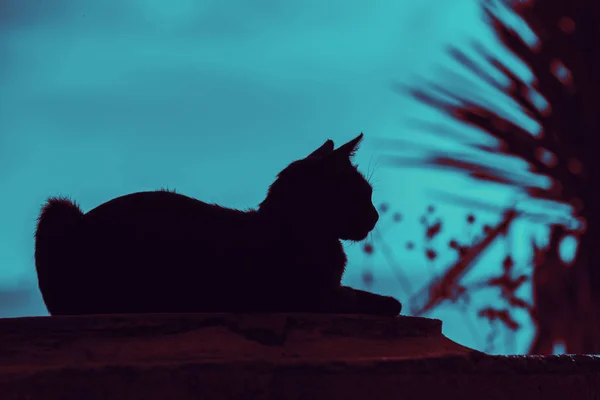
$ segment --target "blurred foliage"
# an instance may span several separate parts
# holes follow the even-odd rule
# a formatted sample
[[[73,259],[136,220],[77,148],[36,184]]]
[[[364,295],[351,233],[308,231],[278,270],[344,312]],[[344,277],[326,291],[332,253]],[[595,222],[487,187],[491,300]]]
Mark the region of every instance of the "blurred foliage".
[[[422,157],[409,159],[390,154],[386,159],[389,164],[401,167],[411,166],[439,168],[467,174],[481,184],[502,185],[524,194],[525,198],[505,211],[503,222],[465,250],[458,262],[428,286],[428,307],[468,291],[460,285],[460,279],[479,253],[516,218],[544,218],[550,229],[549,247],[539,248],[533,243],[534,255],[532,276],[510,276],[512,261],[506,258],[502,274],[485,284],[499,286],[512,308],[527,308],[536,326],[536,337],[530,349],[530,353],[549,354],[556,343],[564,343],[566,353],[600,353],[600,270],[595,266],[594,247],[600,239],[600,217],[598,185],[591,180],[600,170],[596,138],[599,127],[598,101],[600,52],[597,47],[600,30],[600,2],[591,0],[510,1],[483,1],[483,13],[510,57],[527,68],[533,79],[517,73],[507,57],[494,53],[476,40],[469,49],[449,48],[450,55],[463,66],[462,72],[443,70],[447,79],[444,85],[430,82],[418,88],[397,88],[463,124],[465,130],[431,125],[433,133],[462,146],[463,152],[429,148]],[[480,310],[479,315],[492,321],[500,321],[513,330],[518,329],[509,309],[500,310],[488,307]],[[578,239],[577,256],[568,264],[559,257],[559,243],[568,235]],[[531,306],[514,296],[514,288],[532,278],[533,302]],[[541,203],[546,216],[534,216],[524,210],[524,203]],[[556,212],[561,206],[569,211],[567,216],[557,217]],[[456,198],[467,205],[473,200]],[[475,139],[478,134],[488,140]]]
[[[371,240],[364,243],[363,252],[370,257],[379,251],[393,269],[396,278],[404,295],[409,296],[406,312],[411,315],[424,315],[446,302],[458,305],[466,312],[465,306],[470,305],[472,297],[477,291],[488,288],[497,288],[502,302],[494,302],[495,307],[485,303],[476,305],[476,316],[489,322],[495,328],[500,324],[509,329],[513,334],[520,328],[520,324],[513,318],[510,307],[517,307],[526,311],[534,319],[534,308],[525,300],[519,297],[516,293],[523,283],[530,279],[528,275],[515,271],[512,255],[507,254],[499,268],[500,272],[468,284],[462,282],[463,277],[475,266],[475,262],[495,240],[506,235],[510,224],[519,216],[519,212],[512,210],[506,211],[502,220],[497,225],[483,224],[473,212],[466,215],[464,222],[470,233],[461,239],[454,237],[445,242],[436,239],[446,227],[442,217],[437,214],[434,206],[428,206],[424,214],[419,217],[419,221],[422,226],[422,240],[416,240],[423,245],[416,247],[413,241],[407,241],[403,251],[422,251],[423,257],[429,265],[430,281],[422,288],[415,291],[412,283],[393,254],[392,249],[385,238],[385,225],[389,229],[393,225],[401,222],[400,214],[390,212],[388,204],[382,204],[379,208],[384,225],[376,230]],[[444,261],[440,261],[439,255],[448,251],[455,251],[455,261],[449,265],[443,265]],[[363,273],[363,283],[368,289],[373,283],[375,278],[371,269],[365,269]],[[493,337],[489,337],[487,351],[493,351]],[[476,336],[475,328],[470,326],[471,333]],[[497,334],[497,328],[492,330],[491,336]],[[505,308],[498,308],[497,304],[505,304]],[[470,319],[466,318],[464,323],[470,323]]]

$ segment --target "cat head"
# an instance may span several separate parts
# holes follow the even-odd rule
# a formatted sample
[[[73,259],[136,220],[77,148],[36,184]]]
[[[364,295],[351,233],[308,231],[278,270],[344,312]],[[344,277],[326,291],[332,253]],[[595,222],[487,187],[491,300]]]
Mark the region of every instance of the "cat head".
[[[265,200],[260,205],[259,211],[270,213],[280,220],[303,232],[309,230],[316,235],[332,237],[338,239],[358,241],[365,239],[380,217],[372,202],[372,187],[352,162],[352,158],[356,152],[363,137],[362,133],[354,139],[336,149],[330,139],[303,159],[295,161],[279,173],[277,180],[272,184]]]

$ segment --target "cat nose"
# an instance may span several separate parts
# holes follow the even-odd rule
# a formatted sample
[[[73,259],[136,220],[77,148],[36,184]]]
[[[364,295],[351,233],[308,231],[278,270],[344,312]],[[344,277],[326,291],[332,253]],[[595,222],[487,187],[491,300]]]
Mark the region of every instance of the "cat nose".
[[[373,208],[373,226],[375,226],[379,219],[379,214],[375,208]]]

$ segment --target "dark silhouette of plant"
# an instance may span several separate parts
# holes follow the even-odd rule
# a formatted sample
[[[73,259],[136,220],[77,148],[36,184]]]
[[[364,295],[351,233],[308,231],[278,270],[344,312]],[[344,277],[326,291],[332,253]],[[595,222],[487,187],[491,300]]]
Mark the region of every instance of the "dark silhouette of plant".
[[[524,1],[490,0],[484,2],[484,13],[505,48],[532,72],[533,80],[516,73],[515,63],[491,52],[478,41],[469,49],[450,48],[450,55],[463,66],[463,74],[445,70],[448,81],[445,85],[431,83],[420,89],[400,88],[417,99],[444,112],[454,120],[465,124],[464,132],[437,125],[429,126],[441,136],[463,146],[464,151],[431,150],[420,160],[409,160],[390,155],[386,160],[398,166],[419,165],[465,172],[478,181],[517,189],[526,194],[526,201],[518,204],[543,204],[551,230],[549,247],[542,249],[535,247],[536,257],[532,279],[534,304],[530,312],[537,327],[537,335],[531,349],[532,353],[551,353],[554,343],[561,341],[569,353],[600,353],[600,269],[596,266],[595,247],[600,240],[600,217],[598,185],[591,178],[600,175],[600,160],[595,139],[600,126],[598,101],[600,58],[597,40],[600,36],[600,2],[593,0],[568,0]],[[574,261],[568,266],[559,256],[559,244],[565,235],[575,235],[578,240],[578,250]],[[489,318],[509,320],[509,313],[490,309],[482,313]],[[554,217],[566,209],[571,221]],[[512,307],[526,307],[518,301]],[[543,178],[551,183],[544,186]]]

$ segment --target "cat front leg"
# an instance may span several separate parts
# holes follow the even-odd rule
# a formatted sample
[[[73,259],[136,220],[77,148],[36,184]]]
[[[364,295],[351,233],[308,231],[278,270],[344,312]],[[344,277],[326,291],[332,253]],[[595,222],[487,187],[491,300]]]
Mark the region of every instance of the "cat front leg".
[[[355,313],[361,314],[382,315],[396,316],[399,315],[402,309],[402,304],[396,299],[394,297],[381,295],[348,287],[343,287],[345,290],[354,292],[355,299],[354,306]]]
[[[345,314],[359,314],[396,316],[401,313],[402,304],[394,298],[389,296],[385,296],[344,286],[341,286],[322,298],[321,312]]]

